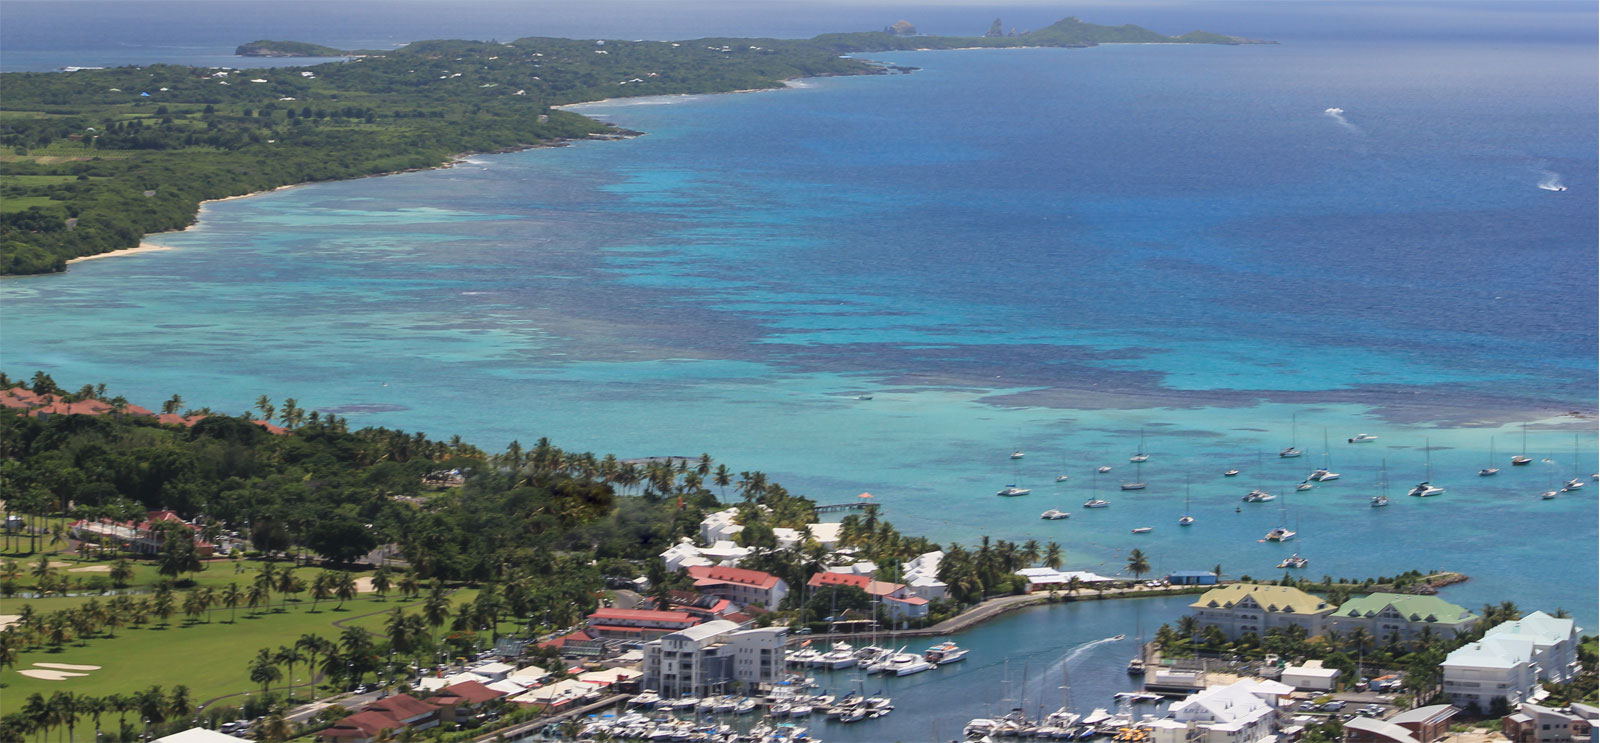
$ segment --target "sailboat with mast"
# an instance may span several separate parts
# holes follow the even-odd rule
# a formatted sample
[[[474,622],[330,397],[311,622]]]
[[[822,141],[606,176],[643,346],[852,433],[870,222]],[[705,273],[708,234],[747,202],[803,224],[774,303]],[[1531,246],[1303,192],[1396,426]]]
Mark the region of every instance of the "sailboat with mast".
[[[1303,455],[1303,452],[1296,447],[1297,431],[1297,413],[1292,413],[1291,426],[1291,445],[1279,453],[1280,458],[1297,458]]]
[[[1481,477],[1494,476],[1501,470],[1493,466],[1494,458],[1494,437],[1491,435],[1489,451],[1489,465],[1481,469],[1478,474]]]
[[[1284,542],[1292,540],[1297,534],[1297,532],[1287,527],[1286,509],[1286,505],[1280,503],[1280,509],[1282,516],[1282,525],[1271,530],[1265,535],[1263,541],[1272,542]]]
[[[1417,497],[1430,497],[1443,494],[1445,489],[1431,484],[1431,445],[1428,439],[1425,439],[1425,447],[1427,479],[1415,486],[1407,495]]]
[[[1091,498],[1084,503],[1084,508],[1104,508],[1111,504],[1107,501],[1098,497],[1098,485],[1099,477],[1098,472],[1092,482],[1092,489]]]
[[[1531,463],[1532,459],[1526,455],[1527,443],[1527,423],[1522,424],[1522,450],[1520,454],[1511,459],[1512,466],[1524,466]]]
[[[1549,485],[1547,490],[1540,493],[1541,500],[1551,500],[1556,498],[1559,492],[1554,484],[1556,476],[1553,464],[1551,468],[1548,472],[1548,481]]]
[[[1185,511],[1178,521],[1179,526],[1190,526],[1195,522],[1195,518],[1189,513],[1190,495],[1190,484],[1186,479],[1185,502]]]
[[[1276,499],[1276,496],[1269,493],[1258,486],[1241,498],[1245,502],[1259,503],[1260,502],[1269,502]],[[1263,473],[1264,469],[1261,465],[1261,455],[1258,451],[1258,464],[1256,470],[1257,473]]]
[[[1374,508],[1385,507],[1389,505],[1389,499],[1387,495],[1389,484],[1387,474],[1386,460],[1384,458],[1378,481],[1378,494],[1372,497],[1370,501],[1370,506]]]
[[[1574,454],[1573,463],[1573,478],[1566,482],[1562,491],[1567,492],[1581,489],[1584,485],[1579,468],[1579,436],[1575,433],[1573,450]]]
[[[1339,473],[1331,472],[1331,449],[1328,444],[1328,433],[1326,427],[1324,430],[1324,460],[1323,467],[1314,471],[1307,479],[1310,481],[1323,482],[1339,479]]]
[[[1017,479],[1017,466],[1016,457],[1013,457],[1012,463],[1013,465],[1013,482],[997,492],[996,495],[1004,497],[1014,497],[1027,495],[1031,493],[1031,489],[1021,488],[1016,485]]]
[[[1149,454],[1145,451],[1144,430],[1141,426],[1140,433],[1140,441],[1138,449],[1135,455],[1130,456],[1129,461],[1133,463],[1141,463],[1149,460]]]

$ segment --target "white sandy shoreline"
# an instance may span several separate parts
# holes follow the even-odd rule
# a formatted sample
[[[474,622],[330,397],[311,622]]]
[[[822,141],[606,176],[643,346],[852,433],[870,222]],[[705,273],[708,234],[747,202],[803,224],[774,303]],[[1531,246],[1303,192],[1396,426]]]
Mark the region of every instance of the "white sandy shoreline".
[[[68,265],[85,261],[94,260],[111,257],[141,254],[155,252],[170,251],[171,247],[142,241],[137,247],[112,251],[103,253],[73,258],[66,261]]]

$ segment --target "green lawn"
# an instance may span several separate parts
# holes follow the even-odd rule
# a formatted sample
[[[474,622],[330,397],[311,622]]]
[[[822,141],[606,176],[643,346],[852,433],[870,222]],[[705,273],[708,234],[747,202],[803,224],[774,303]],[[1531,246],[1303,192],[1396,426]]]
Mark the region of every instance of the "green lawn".
[[[385,602],[366,595],[345,605],[343,611],[332,611],[338,601],[322,602],[317,612],[309,612],[310,601],[290,602],[288,612],[253,616],[241,608],[236,623],[229,623],[229,610],[212,610],[211,621],[185,626],[182,614],[172,616],[170,626],[148,625],[141,629],[121,628],[115,638],[98,637],[81,646],[73,641],[58,651],[39,649],[22,653],[14,669],[0,670],[0,715],[18,710],[32,692],[64,691],[97,696],[136,691],[156,684],[168,689],[181,683],[189,687],[196,702],[228,694],[259,690],[248,678],[247,664],[259,649],[290,645],[303,634],[313,633],[335,641],[341,630],[333,622],[413,604],[392,595]],[[85,676],[50,682],[23,676],[17,670],[31,668],[36,662],[102,666]],[[381,613],[351,623],[380,633],[386,617]],[[456,604],[474,599],[476,590],[461,590],[451,597]],[[36,602],[40,609],[48,600],[52,609],[80,599],[47,599]],[[298,683],[308,680],[309,670],[297,665],[294,672]],[[7,601],[8,606],[19,606],[17,601]]]
[[[0,175],[0,185],[16,185],[29,186],[48,185],[76,181],[78,176],[65,174],[59,175]],[[89,180],[108,180],[103,177],[94,177]]]
[[[33,206],[47,207],[63,207],[63,202],[56,201],[44,196],[27,196],[25,197],[8,197],[0,200],[0,213],[22,212]]]

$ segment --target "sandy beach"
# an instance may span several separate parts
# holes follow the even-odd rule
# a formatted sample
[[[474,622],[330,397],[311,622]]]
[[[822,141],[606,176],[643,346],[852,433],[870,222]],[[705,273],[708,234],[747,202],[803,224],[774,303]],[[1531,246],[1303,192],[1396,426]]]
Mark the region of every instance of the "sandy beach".
[[[111,257],[172,250],[171,247],[142,242],[137,247],[69,259],[65,263],[70,264]]]

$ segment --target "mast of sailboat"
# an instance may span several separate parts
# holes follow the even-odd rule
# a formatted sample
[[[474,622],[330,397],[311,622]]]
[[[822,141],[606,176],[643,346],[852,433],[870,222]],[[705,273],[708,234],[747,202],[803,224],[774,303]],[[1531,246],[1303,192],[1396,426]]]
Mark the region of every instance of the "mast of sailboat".
[[[1324,465],[1323,469],[1327,470],[1331,470],[1331,448],[1329,444],[1328,430],[1324,426]]]
[[[1431,473],[1431,443],[1429,439],[1425,437],[1425,467],[1426,477],[1425,482],[1431,483],[1432,478]]]

